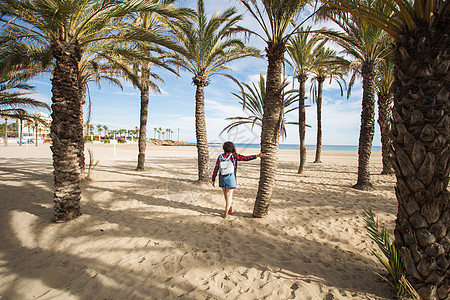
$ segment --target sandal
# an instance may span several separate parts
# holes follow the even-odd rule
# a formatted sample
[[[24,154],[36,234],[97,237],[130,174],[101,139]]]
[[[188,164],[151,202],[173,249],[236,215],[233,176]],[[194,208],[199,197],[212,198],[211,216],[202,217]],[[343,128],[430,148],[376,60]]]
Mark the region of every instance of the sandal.
[[[228,213],[222,213],[222,215],[221,216],[225,219],[229,218],[228,217]]]
[[[232,206],[230,206],[228,213],[231,214],[234,212],[232,208]]]

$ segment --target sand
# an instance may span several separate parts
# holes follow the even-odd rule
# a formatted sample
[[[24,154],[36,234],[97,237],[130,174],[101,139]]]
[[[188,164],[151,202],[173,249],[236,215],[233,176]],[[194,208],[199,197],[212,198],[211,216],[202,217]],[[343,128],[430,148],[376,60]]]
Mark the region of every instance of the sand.
[[[233,206],[236,211],[227,221],[219,216],[225,208],[221,188],[194,185],[197,174],[195,147],[148,146],[145,172],[135,172],[138,145],[110,145],[88,144],[100,162],[92,175],[92,180],[82,184],[82,216],[65,224],[51,224],[53,213],[52,191],[53,181],[51,152],[47,144],[39,147],[11,145],[7,147],[0,146],[0,299],[255,299],[393,299],[391,288],[375,274],[387,274],[371,252],[375,247],[366,234],[362,217],[364,208],[371,206],[383,224],[392,232],[397,209],[393,176],[379,175],[382,170],[380,153],[373,153],[370,166],[375,191],[363,192],[351,188],[357,177],[357,154],[353,152],[323,152],[321,164],[313,164],[314,152],[308,152],[305,175],[297,175],[298,151],[281,149],[277,180],[267,218],[259,219],[251,217],[259,176],[259,160],[239,163],[238,187],[235,192]],[[238,149],[244,155],[256,154],[255,149]],[[216,157],[220,149],[212,148],[210,157]]]

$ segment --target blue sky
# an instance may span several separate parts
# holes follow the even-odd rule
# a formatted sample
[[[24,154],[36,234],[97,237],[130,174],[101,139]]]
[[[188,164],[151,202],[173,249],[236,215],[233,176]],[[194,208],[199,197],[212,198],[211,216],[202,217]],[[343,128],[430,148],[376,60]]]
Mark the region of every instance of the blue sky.
[[[163,69],[152,69],[164,79],[166,85],[160,85],[162,94],[151,94],[150,99],[147,133],[147,137],[154,137],[153,127],[171,128],[175,133],[173,138],[177,139],[178,128],[180,133],[180,140],[195,142],[195,87],[192,83],[192,74],[182,71],[179,78]],[[350,98],[341,97],[337,84],[325,81],[323,98],[322,117],[323,145],[358,145],[362,94],[360,82],[356,82]],[[227,139],[236,142],[248,142],[259,143],[259,128],[255,127],[252,133],[249,127],[243,127],[237,132],[219,135],[223,128],[230,123],[225,118],[236,116],[246,116],[236,97],[230,93],[239,91],[235,83],[223,76],[212,76],[210,85],[205,88],[205,106],[208,138],[208,142],[222,142]],[[129,83],[125,81],[123,90],[104,81],[101,88],[93,84],[89,87],[92,101],[92,124],[106,125],[110,129],[133,129],[139,125],[140,93]],[[260,74],[265,74],[267,67],[267,59],[246,58],[229,64],[232,69],[231,74],[240,81],[248,83],[257,80]],[[205,0],[206,11],[211,14],[215,11],[224,9],[231,6],[237,7],[240,13],[244,14],[244,19],[239,25],[259,31],[253,19],[236,0]],[[30,82],[37,89],[34,98],[51,104],[51,85],[49,76],[42,76]],[[316,105],[308,99],[307,104],[311,105],[306,111],[307,124],[312,127],[306,129],[306,144],[315,144],[316,136]],[[298,129],[295,125],[287,125],[287,138],[280,143],[299,144]],[[260,49],[264,49],[264,44],[260,39],[252,38],[248,43]],[[187,6],[195,9],[196,1],[178,1],[178,6]],[[299,114],[295,111],[287,115],[287,121],[296,121]],[[373,145],[380,145],[379,129],[377,124]],[[311,9],[309,8],[300,16],[299,21],[310,13]],[[321,24],[314,27],[333,26],[330,24]],[[292,70],[287,70],[285,75],[291,75]],[[86,117],[87,111],[87,104],[84,108]],[[307,94],[309,98],[309,83]]]

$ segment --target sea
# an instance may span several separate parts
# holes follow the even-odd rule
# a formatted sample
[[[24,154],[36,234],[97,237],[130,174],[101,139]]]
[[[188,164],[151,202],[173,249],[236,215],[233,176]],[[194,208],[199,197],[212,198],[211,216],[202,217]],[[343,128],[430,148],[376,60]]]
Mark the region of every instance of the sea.
[[[352,152],[358,151],[358,146],[350,145],[322,145],[322,151],[354,151]],[[260,144],[235,143],[236,148],[241,148],[260,149]],[[295,150],[299,150],[299,144],[280,144],[278,149]],[[372,146],[372,152],[382,152],[382,150],[381,146]],[[316,145],[306,145],[306,149],[309,150],[316,150]],[[220,144],[210,144],[210,146],[215,147],[215,146],[219,147],[223,146]]]

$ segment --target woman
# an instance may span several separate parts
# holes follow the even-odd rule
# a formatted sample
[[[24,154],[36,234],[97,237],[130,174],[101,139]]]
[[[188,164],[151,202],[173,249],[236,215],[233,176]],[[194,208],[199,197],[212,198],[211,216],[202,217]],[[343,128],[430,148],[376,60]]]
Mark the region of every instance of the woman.
[[[212,178],[212,185],[215,186],[215,180],[218,173],[219,173],[219,187],[222,188],[226,203],[225,207],[225,211],[222,215],[223,218],[228,218],[228,215],[233,212],[231,204],[232,204],[232,199],[233,191],[236,187],[236,179],[237,161],[248,161],[256,159],[258,157],[265,157],[266,155],[262,153],[256,155],[244,156],[236,153],[235,145],[233,143],[228,141],[223,144],[224,153],[218,156]],[[228,165],[229,164],[231,165],[231,171]],[[231,161],[232,165],[230,163],[227,163]]]

